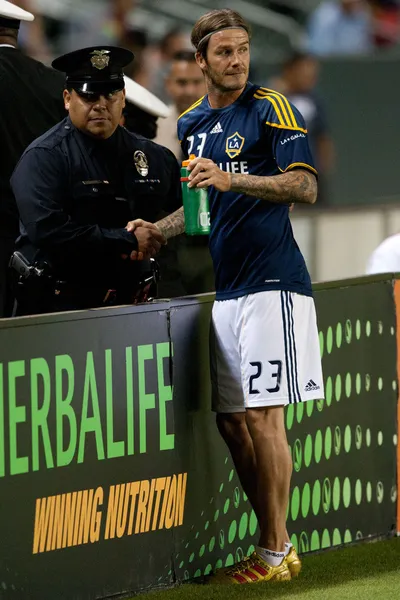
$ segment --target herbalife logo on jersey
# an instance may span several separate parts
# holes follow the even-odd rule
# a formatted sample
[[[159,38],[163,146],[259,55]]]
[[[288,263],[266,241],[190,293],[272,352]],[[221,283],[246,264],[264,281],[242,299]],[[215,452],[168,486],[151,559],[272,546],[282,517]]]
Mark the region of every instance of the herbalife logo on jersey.
[[[213,128],[210,132],[210,134],[212,134],[223,133],[223,129],[219,121]]]

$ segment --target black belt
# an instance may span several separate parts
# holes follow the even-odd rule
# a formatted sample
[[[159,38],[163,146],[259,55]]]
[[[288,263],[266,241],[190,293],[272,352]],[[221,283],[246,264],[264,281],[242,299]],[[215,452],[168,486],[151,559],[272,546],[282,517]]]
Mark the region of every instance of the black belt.
[[[82,280],[59,280],[55,274],[46,274],[48,269],[29,264],[21,253],[16,252],[13,256],[10,265],[18,279],[15,283],[16,298],[22,312],[15,307],[14,314],[29,314],[69,310],[79,310],[104,306],[112,306],[124,304],[136,304],[149,301],[156,296],[159,273],[158,263],[151,258],[147,269],[139,274],[137,281],[129,280],[129,287],[125,278],[121,284],[111,284],[94,280],[92,284]]]
[[[149,264],[149,268],[141,274],[135,283],[131,281],[129,286],[119,284],[115,285],[100,284],[87,285],[87,282],[59,282],[56,291],[61,297],[68,298],[80,297],[85,304],[90,303],[97,306],[110,306],[124,304],[135,304],[148,301],[156,296],[157,288],[157,283],[160,279],[159,268],[157,261],[150,258]]]

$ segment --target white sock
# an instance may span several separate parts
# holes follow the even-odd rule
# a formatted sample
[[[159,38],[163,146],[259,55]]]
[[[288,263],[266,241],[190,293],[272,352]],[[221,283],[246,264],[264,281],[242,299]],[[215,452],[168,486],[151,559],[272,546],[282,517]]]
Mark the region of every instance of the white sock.
[[[291,542],[286,542],[285,545],[285,556],[289,553],[293,545]]]
[[[273,567],[279,566],[285,558],[285,552],[278,552],[256,546],[256,553],[268,564]]]

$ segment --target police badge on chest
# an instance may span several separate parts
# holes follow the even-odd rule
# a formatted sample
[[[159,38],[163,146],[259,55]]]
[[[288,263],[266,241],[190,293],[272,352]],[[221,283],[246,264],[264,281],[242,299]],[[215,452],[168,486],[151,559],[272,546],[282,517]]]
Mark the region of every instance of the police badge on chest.
[[[143,151],[138,150],[134,151],[133,160],[136,170],[144,179],[134,179],[135,183],[145,184],[149,184],[160,183],[160,179],[158,178],[155,179],[153,178],[150,179],[147,177],[149,172],[149,164],[148,159],[146,155]],[[154,189],[151,185],[150,190]]]
[[[144,152],[138,150],[134,152],[134,162],[136,169],[140,175],[144,177],[148,175],[149,169],[148,160]]]

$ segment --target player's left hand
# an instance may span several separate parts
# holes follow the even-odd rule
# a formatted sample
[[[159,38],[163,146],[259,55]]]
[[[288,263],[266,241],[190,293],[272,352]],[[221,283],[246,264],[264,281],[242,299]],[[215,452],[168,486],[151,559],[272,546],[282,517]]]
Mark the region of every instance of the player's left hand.
[[[188,186],[190,188],[206,188],[211,185],[212,185],[219,191],[225,192],[230,190],[231,186],[231,174],[221,170],[212,160],[204,158],[198,157],[189,162],[188,169],[190,172]]]

